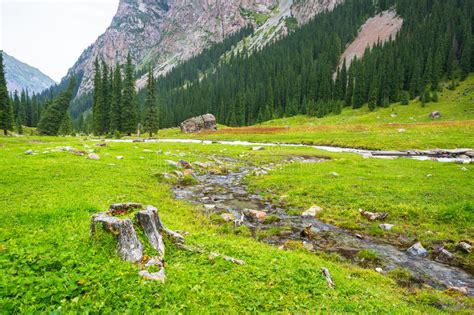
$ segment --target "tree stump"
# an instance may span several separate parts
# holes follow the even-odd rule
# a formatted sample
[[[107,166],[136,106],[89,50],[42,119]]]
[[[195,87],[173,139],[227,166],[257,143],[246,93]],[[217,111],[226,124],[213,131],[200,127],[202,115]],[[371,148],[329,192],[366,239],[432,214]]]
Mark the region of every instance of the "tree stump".
[[[164,236],[177,245],[178,248],[193,252],[202,253],[203,251],[184,244],[185,240],[182,235],[167,228],[161,220],[157,208],[152,206],[148,206],[144,207],[138,203],[112,204],[108,211],[95,214],[92,216],[90,229],[91,237],[96,237],[98,227],[102,227],[102,230],[113,235],[116,243],[116,249],[117,253],[121,259],[141,265],[142,269],[139,273],[140,276],[147,280],[159,281],[164,283],[166,278],[164,266],[165,248],[163,237]],[[144,251],[144,247],[137,236],[135,228],[141,229],[155,251],[157,255],[145,255]],[[210,253],[214,257],[221,257],[228,261],[241,265],[245,264],[245,262],[231,257],[215,253]],[[160,269],[156,273],[146,270],[154,267]]]

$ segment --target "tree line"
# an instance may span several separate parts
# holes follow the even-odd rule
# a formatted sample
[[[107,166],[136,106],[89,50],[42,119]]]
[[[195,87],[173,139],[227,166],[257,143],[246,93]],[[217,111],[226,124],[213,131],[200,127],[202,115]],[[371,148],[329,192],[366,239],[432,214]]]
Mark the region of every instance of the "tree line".
[[[110,69],[103,61],[96,60],[94,70],[94,83],[92,107],[92,120],[93,124],[92,129],[93,133],[97,135],[114,135],[119,136],[122,134],[130,134],[141,131],[148,132],[151,137],[159,128],[159,108],[155,85],[155,80],[152,69],[149,70],[146,91],[146,97],[143,105],[139,104],[138,98],[135,87],[135,72],[130,55],[127,56],[127,63],[123,66],[117,64],[114,69]]]

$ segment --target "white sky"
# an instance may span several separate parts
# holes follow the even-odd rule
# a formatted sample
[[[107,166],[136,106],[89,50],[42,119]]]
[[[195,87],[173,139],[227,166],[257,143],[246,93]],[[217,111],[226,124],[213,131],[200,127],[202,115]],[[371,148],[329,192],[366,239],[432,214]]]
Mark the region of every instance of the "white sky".
[[[67,71],[75,62],[83,51],[91,44],[106,30],[118,8],[119,0],[0,0],[0,48],[10,55],[40,70],[58,82],[65,75]]]

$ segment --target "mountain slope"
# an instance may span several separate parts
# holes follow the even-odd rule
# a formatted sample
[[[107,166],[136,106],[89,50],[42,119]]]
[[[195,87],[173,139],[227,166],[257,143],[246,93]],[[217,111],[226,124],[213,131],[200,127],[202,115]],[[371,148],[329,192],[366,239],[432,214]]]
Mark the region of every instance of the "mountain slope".
[[[236,32],[246,26],[263,27],[258,30],[265,34],[265,39],[258,37],[256,41],[262,41],[267,42],[286,32],[285,18],[291,15],[301,24],[317,13],[330,9],[343,0],[239,0],[235,1],[225,0],[194,0],[190,1],[180,0],[120,0],[118,10],[106,32],[97,39],[95,43],[86,49],[75,64],[69,71],[69,76],[73,73],[83,73],[83,78],[78,94],[88,93],[92,87],[92,81],[93,63],[96,58],[103,59],[109,66],[118,63],[124,63],[129,52],[140,74],[145,73],[148,66],[152,64],[157,75],[165,73],[181,62],[194,56],[213,43],[220,42],[227,36]],[[144,80],[138,80],[138,86],[142,87]]]
[[[3,53],[7,83],[7,87],[10,92],[16,91],[27,90],[31,93],[39,93],[53,85],[56,82],[50,78],[39,70],[24,63],[11,56],[4,52]]]

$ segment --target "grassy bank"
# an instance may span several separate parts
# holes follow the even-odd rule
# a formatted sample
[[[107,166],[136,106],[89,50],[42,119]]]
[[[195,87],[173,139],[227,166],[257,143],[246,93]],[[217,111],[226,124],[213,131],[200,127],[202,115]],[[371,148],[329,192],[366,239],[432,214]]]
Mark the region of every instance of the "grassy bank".
[[[325,210],[319,214],[321,220],[361,233],[377,237],[406,248],[418,240],[429,249],[442,247],[456,254],[459,260],[474,269],[474,254],[467,255],[456,251],[455,247],[461,240],[473,241],[474,231],[474,179],[472,167],[448,163],[402,159],[393,160],[377,159],[364,159],[358,156],[346,155],[321,163],[292,164],[273,172],[268,176],[251,179],[250,184],[256,190],[272,191],[266,196],[278,202],[282,195],[294,213],[298,214],[314,205],[320,206]],[[388,218],[383,222],[395,225],[392,230],[386,231],[380,228],[381,221],[371,222],[359,214],[358,208],[371,212],[388,213]]]
[[[0,138],[0,208],[2,219],[0,223],[0,262],[2,269],[0,292],[0,308],[4,313],[22,312],[127,312],[253,312],[257,311],[294,313],[326,311],[381,313],[433,313],[447,311],[467,312],[472,306],[472,300],[455,294],[449,295],[429,290],[407,290],[397,285],[394,280],[370,270],[364,270],[324,255],[315,255],[302,250],[282,251],[231,231],[225,232],[202,215],[199,208],[173,199],[168,186],[158,181],[155,174],[168,170],[167,159],[205,160],[209,154],[236,156],[249,151],[241,147],[228,147],[217,145],[118,143],[110,144],[106,147],[96,147],[94,142],[71,138]],[[187,242],[247,261],[245,266],[237,266],[223,260],[209,260],[207,256],[180,251],[168,244],[166,263],[168,282],[164,284],[143,281],[138,276],[138,267],[117,259],[112,247],[92,243],[89,239],[89,220],[92,213],[105,210],[110,203],[133,201],[156,205],[165,223],[172,229],[189,231]],[[290,154],[319,154],[313,150],[292,148],[280,151],[276,154],[270,150],[251,154],[248,158],[257,161],[275,159]],[[95,161],[63,151],[54,152],[55,147],[67,145],[83,150],[95,150],[102,159]],[[336,284],[335,290],[329,289],[319,270],[324,266],[330,269]],[[273,174],[268,181],[261,182],[263,187],[275,182],[277,174]],[[307,203],[297,193],[293,202]],[[294,178],[286,178],[289,182],[302,180],[297,172]],[[24,155],[25,150],[33,149],[38,154]]]

